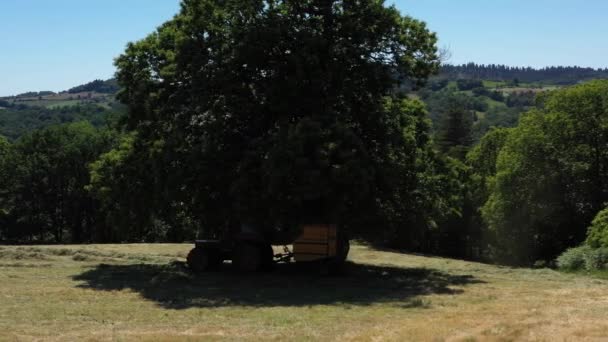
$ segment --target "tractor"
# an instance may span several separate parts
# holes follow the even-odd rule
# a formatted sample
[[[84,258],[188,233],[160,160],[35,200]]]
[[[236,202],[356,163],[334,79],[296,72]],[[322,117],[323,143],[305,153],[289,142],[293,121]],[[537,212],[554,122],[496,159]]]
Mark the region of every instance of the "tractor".
[[[345,263],[350,247],[349,241],[345,233],[334,224],[304,224],[299,226],[294,233],[282,233],[276,230],[269,234],[262,229],[252,225],[242,224],[236,231],[230,234],[225,238],[217,240],[197,240],[194,247],[187,256],[187,263],[190,269],[195,272],[201,272],[219,270],[224,261],[230,260],[234,268],[242,272],[255,272],[269,270],[277,263],[284,263],[294,261],[298,263],[319,263],[321,270],[331,272],[339,269]],[[272,245],[283,245],[283,252],[275,254]],[[286,245],[292,245],[291,251]]]

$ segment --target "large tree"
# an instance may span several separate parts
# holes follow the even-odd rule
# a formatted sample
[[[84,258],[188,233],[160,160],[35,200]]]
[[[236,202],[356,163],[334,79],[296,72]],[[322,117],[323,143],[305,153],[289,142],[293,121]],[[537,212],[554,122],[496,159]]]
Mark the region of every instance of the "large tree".
[[[365,225],[372,232],[382,217],[387,222],[397,218],[402,226],[415,216],[412,209],[404,212],[404,205],[415,204],[419,181],[416,162],[418,155],[428,143],[428,124],[419,105],[398,97],[395,90],[403,83],[420,83],[439,66],[434,37],[420,21],[401,15],[395,7],[387,7],[382,0],[341,1],[335,0],[183,0],[180,13],[142,41],[129,45],[125,53],[117,59],[117,78],[123,88],[120,99],[129,106],[128,126],[138,131],[137,138],[147,145],[156,161],[155,182],[166,202],[181,203],[190,216],[200,220],[208,233],[225,228],[231,220],[264,223],[269,227],[313,220],[337,222],[352,227]]]

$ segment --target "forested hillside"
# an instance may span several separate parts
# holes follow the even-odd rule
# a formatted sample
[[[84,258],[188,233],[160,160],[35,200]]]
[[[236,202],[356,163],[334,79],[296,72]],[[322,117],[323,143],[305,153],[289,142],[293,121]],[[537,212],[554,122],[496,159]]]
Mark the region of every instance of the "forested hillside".
[[[30,133],[36,130],[41,129],[55,125],[73,122],[85,121],[90,123],[96,127],[101,127],[109,123],[120,115],[121,109],[118,107],[110,109],[95,105],[80,105],[52,108],[36,107],[20,105],[6,107],[0,110],[0,135],[4,136],[11,140],[15,140],[26,134]]]
[[[460,79],[472,79],[498,81],[518,82],[548,84],[572,85],[585,80],[604,78],[608,78],[608,68],[600,69],[589,68],[574,66],[555,66],[542,68],[520,67],[493,64],[487,65],[472,63],[460,65],[453,65],[447,64],[442,66],[440,76],[453,80]]]
[[[119,119],[125,108],[115,100],[118,89],[115,80],[102,81],[98,80],[84,85],[78,86],[64,92],[56,93],[48,91],[23,93],[15,96],[0,98],[0,135],[6,137],[11,140],[15,140],[24,135],[33,131],[55,125],[82,121],[86,121],[97,127],[101,127]]]
[[[111,79],[107,80],[95,80],[86,84],[71,88],[67,92],[71,94],[75,94],[87,92],[95,92],[105,94],[116,94],[119,90],[119,86],[116,79]]]

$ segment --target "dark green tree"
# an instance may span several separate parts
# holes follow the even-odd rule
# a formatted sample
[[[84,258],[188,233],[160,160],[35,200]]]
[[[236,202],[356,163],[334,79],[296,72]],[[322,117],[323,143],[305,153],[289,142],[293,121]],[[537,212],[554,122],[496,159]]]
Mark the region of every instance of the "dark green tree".
[[[466,163],[469,167],[470,172],[467,184],[469,189],[469,196],[464,203],[472,210],[470,219],[467,223],[468,229],[476,256],[488,259],[494,256],[493,250],[497,244],[495,232],[490,230],[482,217],[481,209],[488,199],[490,195],[489,184],[496,174],[496,164],[499,153],[505,144],[511,129],[505,128],[492,128],[481,139],[468,153],[466,159]]]
[[[441,151],[452,157],[463,160],[469,147],[473,144],[472,135],[473,117],[475,113],[468,109],[467,99],[461,96],[454,95],[447,98],[444,102],[445,106],[442,110],[442,115],[437,134],[437,141]]]
[[[416,169],[417,151],[428,145],[427,122],[411,106],[421,106],[398,98],[394,91],[403,82],[421,82],[438,68],[435,36],[419,21],[403,16],[393,7],[386,7],[381,0],[366,0],[353,2],[308,0],[250,1],[184,0],[179,14],[142,41],[129,45],[126,52],[117,59],[117,78],[123,89],[119,98],[129,106],[128,124],[147,151],[160,149],[154,181],[163,191],[165,203],[182,203],[188,215],[202,224],[208,234],[225,231],[231,220],[261,223],[271,227],[309,220],[337,222],[366,232],[376,231],[379,218],[404,227],[414,213],[403,213],[403,207],[413,202],[418,182]]]
[[[12,204],[10,200],[10,190],[14,184],[14,176],[12,171],[12,167],[14,160],[13,146],[10,143],[5,137],[0,136],[0,241],[4,239],[8,228],[8,214]]]

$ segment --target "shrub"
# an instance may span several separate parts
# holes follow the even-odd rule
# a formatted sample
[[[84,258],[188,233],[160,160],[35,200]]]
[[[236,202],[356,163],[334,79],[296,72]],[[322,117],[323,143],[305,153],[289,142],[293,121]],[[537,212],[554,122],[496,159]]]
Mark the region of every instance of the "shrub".
[[[604,247],[608,248],[608,207],[597,214],[588,230],[586,244],[594,248]]]
[[[608,270],[608,248],[605,247],[601,248],[593,248],[587,245],[583,245],[578,247],[569,249],[567,250],[557,258],[557,265],[560,269],[567,270],[585,270],[589,271],[600,270]]]
[[[595,249],[591,249],[584,253],[584,259],[585,269],[589,271],[598,270],[604,270],[608,269],[608,248],[599,248]]]
[[[586,245],[568,249],[562,254],[556,260],[558,268],[565,270],[580,270],[586,268],[586,255],[591,252],[592,248]]]

